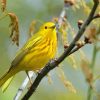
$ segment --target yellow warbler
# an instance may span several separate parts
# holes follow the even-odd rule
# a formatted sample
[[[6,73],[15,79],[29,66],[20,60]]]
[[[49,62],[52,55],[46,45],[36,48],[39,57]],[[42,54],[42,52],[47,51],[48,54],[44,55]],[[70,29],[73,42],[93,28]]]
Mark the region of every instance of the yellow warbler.
[[[13,78],[13,76],[17,73],[21,71],[34,71],[39,70],[45,66],[45,65],[49,60],[54,58],[56,52],[57,46],[57,37],[55,24],[52,22],[48,22],[44,24],[40,27],[40,30],[29,39],[23,47],[17,54],[14,60],[12,61],[11,66],[9,70],[4,76],[0,78],[0,87],[3,86],[3,90],[5,90],[8,86]]]

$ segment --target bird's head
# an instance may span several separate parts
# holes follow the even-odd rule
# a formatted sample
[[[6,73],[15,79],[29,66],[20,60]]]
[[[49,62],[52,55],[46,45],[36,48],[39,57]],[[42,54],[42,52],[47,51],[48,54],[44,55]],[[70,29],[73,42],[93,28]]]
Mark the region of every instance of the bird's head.
[[[52,30],[56,29],[56,27],[55,23],[51,22],[47,22],[41,26],[40,29],[40,30],[47,31],[54,31]]]

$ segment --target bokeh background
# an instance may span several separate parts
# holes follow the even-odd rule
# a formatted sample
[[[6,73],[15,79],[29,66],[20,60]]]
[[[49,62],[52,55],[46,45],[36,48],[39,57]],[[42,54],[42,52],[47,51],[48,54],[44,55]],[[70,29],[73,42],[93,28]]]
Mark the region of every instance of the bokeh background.
[[[22,46],[27,40],[28,38],[29,27],[30,23],[34,20],[40,20],[41,22],[45,22],[50,21],[54,17],[58,17],[60,14],[63,8],[64,3],[63,0],[17,0],[7,0],[7,10],[8,12],[12,12],[16,14],[19,20],[20,36],[20,46],[18,47],[12,43],[9,37],[9,24],[10,20],[9,17],[5,17],[4,19],[0,20],[0,78],[9,68],[10,64],[14,57],[16,53]],[[77,69],[72,68],[72,64],[68,63],[67,58],[61,65],[61,66],[64,71],[66,77],[73,85],[77,91],[77,93],[76,94],[71,92],[64,86],[63,82],[59,79],[58,75],[57,68],[50,72],[51,77],[52,81],[52,84],[49,84],[48,79],[47,77],[44,78],[37,89],[35,93],[30,99],[31,100],[86,100],[87,94],[88,85],[85,79],[83,72],[81,71],[80,64],[80,60],[79,60],[81,56],[78,56],[78,52],[74,54],[76,54],[77,58],[76,63],[77,61]],[[25,78],[26,76],[25,72],[21,72],[17,74],[9,87],[5,93],[2,93],[1,88],[0,91],[0,100],[13,100],[13,98],[15,95],[17,91],[17,90]],[[74,28],[76,32],[78,31],[77,22],[79,19],[83,19],[84,20],[87,16],[82,7],[74,9],[70,8],[67,11],[67,18],[73,28],[74,26]],[[82,48],[88,60],[91,61],[93,49],[93,45],[88,45]],[[96,75],[100,73],[100,55],[98,52],[98,55],[96,59],[95,72]],[[62,39],[57,40],[60,41],[59,44],[60,44],[58,49],[59,53],[58,55],[60,55],[63,51],[63,44],[61,44],[61,40]],[[100,93],[100,82],[99,80],[95,82],[95,86],[98,90]],[[91,8],[93,4],[92,0],[87,0],[87,5]],[[93,100],[96,100],[95,94]],[[28,90],[26,89],[23,94],[23,96],[26,91]],[[0,14],[1,15],[2,15],[1,11]],[[100,23],[100,19],[99,22],[97,23]],[[68,35],[70,33],[69,31]]]

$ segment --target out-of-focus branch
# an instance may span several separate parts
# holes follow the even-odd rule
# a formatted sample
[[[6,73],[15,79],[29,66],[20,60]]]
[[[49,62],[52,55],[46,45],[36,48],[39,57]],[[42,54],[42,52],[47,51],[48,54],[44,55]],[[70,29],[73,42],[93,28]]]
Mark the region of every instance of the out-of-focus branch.
[[[16,96],[15,95],[14,100],[19,100],[19,98],[23,92],[23,91],[28,83],[29,81],[28,75],[18,90]],[[33,72],[29,72],[29,76],[32,80],[33,74]]]
[[[93,74],[93,71],[95,64],[97,53],[97,48],[96,43],[94,44],[93,55],[90,66],[92,71]],[[90,85],[89,85],[88,89],[87,100],[91,100],[92,93],[92,89]]]
[[[98,0],[94,0],[94,5],[87,19],[83,24],[79,30],[75,37],[69,46],[63,53],[56,61],[54,59],[53,61],[48,63],[38,74],[35,80],[32,85],[28,91],[22,99],[23,100],[28,100],[33,93],[34,93],[41,81],[47,74],[49,72],[57,66],[68,56],[69,56],[70,53],[75,46],[76,43],[80,38],[83,34],[86,29],[86,27],[90,24],[93,19],[93,17],[99,3],[99,1]]]

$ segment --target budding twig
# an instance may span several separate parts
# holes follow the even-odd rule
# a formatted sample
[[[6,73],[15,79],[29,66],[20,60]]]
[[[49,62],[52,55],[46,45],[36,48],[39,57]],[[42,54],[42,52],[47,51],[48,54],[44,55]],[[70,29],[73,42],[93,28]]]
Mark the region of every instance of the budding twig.
[[[100,18],[100,12],[96,14],[93,18],[93,19]]]

